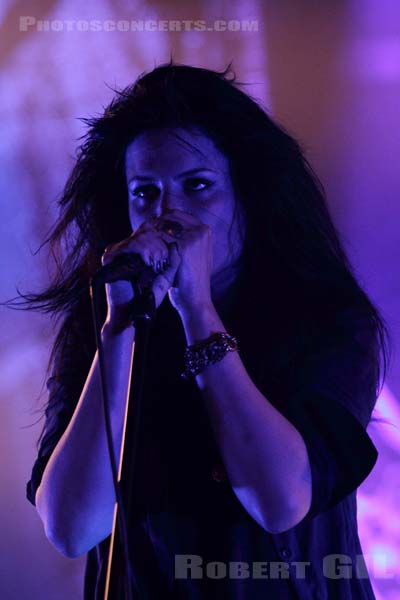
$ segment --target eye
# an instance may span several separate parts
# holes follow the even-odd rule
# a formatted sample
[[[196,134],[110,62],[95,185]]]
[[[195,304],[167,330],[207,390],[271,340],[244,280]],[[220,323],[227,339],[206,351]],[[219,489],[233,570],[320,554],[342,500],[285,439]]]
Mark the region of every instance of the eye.
[[[203,178],[191,178],[185,181],[185,187],[189,188],[190,191],[201,191],[209,188],[214,184],[211,181]]]
[[[151,184],[147,184],[149,185],[145,185],[139,186],[133,190],[132,191],[131,193],[133,197],[138,198],[144,200],[150,200],[150,201],[156,197],[159,191],[157,187]]]

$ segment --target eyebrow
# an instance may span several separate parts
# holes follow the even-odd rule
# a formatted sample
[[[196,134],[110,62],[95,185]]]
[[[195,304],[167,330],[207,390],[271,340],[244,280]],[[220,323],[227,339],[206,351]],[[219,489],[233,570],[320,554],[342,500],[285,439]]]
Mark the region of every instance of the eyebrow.
[[[214,169],[199,167],[195,168],[185,171],[174,177],[174,180],[181,178],[186,175],[195,174],[193,173],[208,171],[216,173],[218,172]],[[133,180],[146,181],[153,180],[154,178],[155,177],[148,176],[144,176],[134,175],[129,179],[129,183],[133,181]]]

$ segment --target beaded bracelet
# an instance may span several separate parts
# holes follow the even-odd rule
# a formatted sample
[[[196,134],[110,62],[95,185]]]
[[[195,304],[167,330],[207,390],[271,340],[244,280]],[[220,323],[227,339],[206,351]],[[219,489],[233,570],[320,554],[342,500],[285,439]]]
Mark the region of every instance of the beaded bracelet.
[[[230,351],[238,351],[238,344],[236,339],[225,332],[218,332],[213,334],[208,338],[197,343],[186,347],[184,354],[185,366],[185,371],[181,373],[181,377],[187,380],[193,377],[203,370],[208,364],[213,364],[219,361]]]

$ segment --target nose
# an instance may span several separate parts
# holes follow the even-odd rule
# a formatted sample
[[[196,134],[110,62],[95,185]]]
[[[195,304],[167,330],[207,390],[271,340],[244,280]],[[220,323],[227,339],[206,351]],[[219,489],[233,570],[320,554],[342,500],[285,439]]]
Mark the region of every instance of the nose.
[[[169,210],[177,209],[184,210],[184,205],[183,201],[179,196],[179,194],[171,192],[166,190],[161,190],[154,204],[152,215],[158,218]]]

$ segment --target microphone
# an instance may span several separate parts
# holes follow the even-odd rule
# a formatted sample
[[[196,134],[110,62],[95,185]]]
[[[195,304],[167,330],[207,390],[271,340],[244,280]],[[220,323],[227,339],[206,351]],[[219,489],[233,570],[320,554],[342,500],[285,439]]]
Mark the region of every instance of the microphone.
[[[139,254],[135,253],[124,253],[117,256],[112,262],[100,268],[91,279],[91,285],[95,286],[104,285],[104,284],[122,280],[139,282],[142,286],[150,285],[157,275],[143,260]],[[165,220],[159,229],[178,239],[182,237],[183,228],[181,224],[175,221],[169,220]]]
[[[147,275],[152,274],[154,279],[156,275],[152,269],[143,260],[139,253],[124,253],[117,256],[109,263],[101,267],[92,278],[92,285],[98,286],[107,283],[124,280],[127,281],[133,281],[138,279],[145,274]]]

